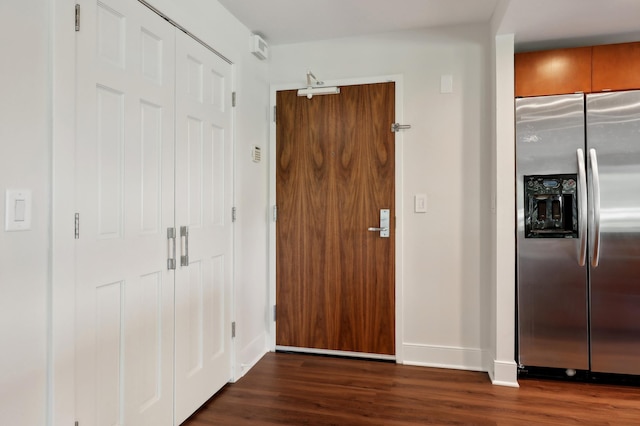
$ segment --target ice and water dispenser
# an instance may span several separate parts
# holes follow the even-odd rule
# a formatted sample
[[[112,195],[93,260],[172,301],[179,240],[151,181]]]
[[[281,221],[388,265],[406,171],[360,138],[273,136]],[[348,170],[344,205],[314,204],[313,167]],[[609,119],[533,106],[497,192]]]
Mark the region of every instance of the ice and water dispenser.
[[[525,238],[578,238],[578,228],[577,185],[577,174],[559,174],[557,175],[538,175],[524,176],[525,204],[524,208],[525,216]]]

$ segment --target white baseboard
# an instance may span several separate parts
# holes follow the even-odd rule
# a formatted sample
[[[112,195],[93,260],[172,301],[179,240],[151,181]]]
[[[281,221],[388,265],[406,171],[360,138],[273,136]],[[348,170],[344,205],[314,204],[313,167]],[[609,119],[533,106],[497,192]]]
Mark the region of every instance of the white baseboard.
[[[233,381],[237,381],[247,373],[268,351],[267,344],[267,338],[266,333],[262,333],[254,339],[247,345],[243,348],[239,350],[239,355],[236,359],[237,364],[236,371],[236,376]]]
[[[430,367],[456,369],[476,371],[487,371],[483,366],[483,351],[480,349],[453,347],[437,346],[417,344],[405,344],[403,346],[403,364]]]
[[[519,387],[517,379],[517,364],[513,361],[503,361],[493,360],[493,371],[490,370],[489,373],[491,380],[494,385],[512,387]]]

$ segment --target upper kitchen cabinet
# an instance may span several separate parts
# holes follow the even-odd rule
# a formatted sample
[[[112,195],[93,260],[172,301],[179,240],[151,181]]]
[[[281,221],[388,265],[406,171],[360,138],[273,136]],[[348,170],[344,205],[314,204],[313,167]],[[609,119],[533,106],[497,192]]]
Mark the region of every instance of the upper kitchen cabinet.
[[[515,55],[515,97],[521,97],[562,94],[581,92],[591,92],[592,52],[592,47],[579,47],[581,48],[560,49],[545,51],[519,53]],[[640,59],[640,49],[638,53]]]
[[[640,42],[632,43],[616,44],[597,46],[593,46],[592,91],[595,92],[610,90],[617,90],[640,89]]]

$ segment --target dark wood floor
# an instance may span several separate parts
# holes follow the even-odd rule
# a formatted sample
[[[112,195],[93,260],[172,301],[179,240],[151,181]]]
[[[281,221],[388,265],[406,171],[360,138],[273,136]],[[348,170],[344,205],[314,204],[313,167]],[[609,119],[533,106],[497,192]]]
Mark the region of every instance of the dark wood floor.
[[[599,425],[640,425],[640,388],[623,386],[528,379],[520,381],[520,388],[492,386],[486,373],[405,366],[389,363],[282,353],[269,353],[237,383],[228,385],[187,421],[182,426],[239,425],[421,425],[429,424],[450,425],[535,425],[539,424],[556,425],[574,424]]]

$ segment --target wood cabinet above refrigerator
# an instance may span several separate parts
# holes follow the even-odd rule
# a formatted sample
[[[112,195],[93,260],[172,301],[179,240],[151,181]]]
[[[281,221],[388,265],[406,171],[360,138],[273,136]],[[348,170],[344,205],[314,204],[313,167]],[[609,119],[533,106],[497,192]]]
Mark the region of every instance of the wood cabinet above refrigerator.
[[[640,89],[640,42],[629,43],[594,46],[592,56],[592,92]]]
[[[524,97],[575,93],[578,92],[591,93],[592,47],[581,47],[579,48],[559,49],[553,50],[521,53],[515,54],[515,97]]]
[[[550,50],[533,52],[517,53],[514,58],[515,74],[515,97],[524,97],[567,94],[583,92],[590,93],[605,91],[616,91],[640,89],[640,42]]]

